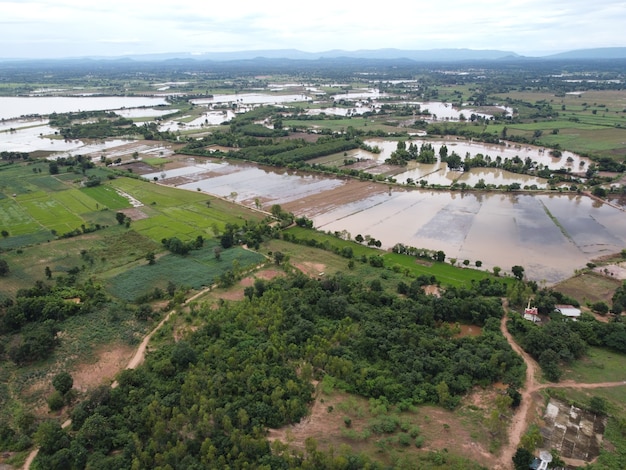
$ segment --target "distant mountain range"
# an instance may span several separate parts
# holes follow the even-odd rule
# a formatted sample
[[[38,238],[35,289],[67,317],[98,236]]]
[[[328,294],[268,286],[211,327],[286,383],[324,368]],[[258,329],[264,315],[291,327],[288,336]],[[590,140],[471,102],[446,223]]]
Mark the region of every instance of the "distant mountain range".
[[[491,50],[450,49],[416,50],[386,49],[348,51],[342,50],[333,50],[321,52],[306,52],[294,49],[284,49],[280,50],[257,50],[230,52],[210,52],[199,54],[177,53],[127,56],[128,59],[145,61],[183,59],[218,61],[233,61],[263,59],[312,60],[350,58],[351,59],[410,60],[418,62],[480,60],[494,60],[506,58],[520,58],[518,54],[511,52]]]
[[[125,56],[124,58],[137,61],[158,61],[178,59],[189,59],[199,61],[233,61],[265,59],[308,60],[335,59],[346,58],[352,59],[405,60],[419,62],[448,62],[471,61],[508,60],[518,60],[528,58],[575,60],[590,59],[626,59],[626,47],[611,47],[607,48],[584,49],[537,57],[526,57],[511,51],[491,50],[456,49],[406,50],[389,48],[385,49],[348,51],[342,50],[333,50],[321,52],[306,52],[294,49],[268,50],[253,50],[229,52],[209,52],[197,54],[181,53],[150,54]],[[105,59],[102,57],[93,57],[93,59]]]
[[[497,61],[502,60],[603,60],[626,59],[626,47],[607,47],[605,48],[583,49],[542,56],[523,56],[511,51],[489,50],[455,49],[407,50],[389,48],[385,49],[347,51],[343,50],[333,50],[315,53],[291,49],[269,50],[253,50],[229,52],[185,53],[165,53],[119,56],[114,57],[94,56],[60,59],[56,60],[79,60],[83,59],[98,60],[121,60],[141,62],[177,61],[210,61],[217,62],[263,60],[296,60],[303,61],[348,59],[383,60],[397,60],[419,62]],[[0,61],[20,61],[20,59],[0,59]],[[34,61],[34,59],[21,59],[23,60]]]

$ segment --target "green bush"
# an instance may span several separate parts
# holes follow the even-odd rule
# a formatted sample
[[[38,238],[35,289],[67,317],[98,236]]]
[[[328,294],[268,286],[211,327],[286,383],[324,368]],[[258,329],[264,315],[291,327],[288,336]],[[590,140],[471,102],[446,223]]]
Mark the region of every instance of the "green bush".
[[[50,396],[47,400],[47,403],[51,412],[60,410],[64,405],[64,399],[62,394],[56,389]]]

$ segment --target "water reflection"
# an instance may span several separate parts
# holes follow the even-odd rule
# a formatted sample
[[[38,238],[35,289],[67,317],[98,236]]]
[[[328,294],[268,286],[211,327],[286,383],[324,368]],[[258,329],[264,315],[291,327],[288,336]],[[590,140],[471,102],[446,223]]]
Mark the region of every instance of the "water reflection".
[[[346,230],[354,237],[358,234],[369,235],[381,241],[384,248],[390,248],[396,243],[435,250],[443,250],[449,259],[481,261],[486,270],[499,265],[506,273],[515,264],[523,265],[529,278],[552,283],[567,278],[595,257],[620,251],[626,244],[626,218],[620,210],[607,205],[596,206],[595,200],[579,195],[532,195],[513,193],[448,192],[391,187],[381,184],[308,175],[245,164],[211,161],[206,163],[190,162],[188,167],[143,175],[149,178],[157,177],[165,183],[191,190],[199,189],[254,207],[258,197],[266,209],[275,203],[299,216],[304,215],[312,219],[317,228],[332,232]]]
[[[164,98],[150,97],[112,97],[94,96],[72,97],[38,97],[0,97],[0,119],[8,119],[34,115],[48,115],[54,113],[62,113],[82,111],[113,110],[128,108],[150,107],[168,104]]]
[[[465,184],[473,187],[482,180],[483,184],[496,186],[517,183],[522,187],[547,188],[547,179],[511,172],[497,168],[472,168],[467,172],[451,170],[439,158],[440,149],[445,145],[449,153],[456,152],[463,160],[467,157],[472,158],[480,154],[487,161],[503,161],[518,158],[525,162],[528,158],[534,167],[543,167],[555,170],[568,169],[573,173],[583,170],[592,161],[571,152],[563,152],[559,158],[553,157],[542,147],[514,145],[506,142],[500,145],[454,139],[440,141],[417,139],[410,140],[407,145],[412,143],[418,147],[425,143],[432,145],[438,162],[431,164],[426,164],[410,161],[404,171],[397,171],[392,174],[397,182],[405,184],[409,181],[417,183],[421,180],[426,180],[428,185],[437,185],[448,186],[454,183]],[[384,163],[397,148],[397,141],[378,139],[371,139],[364,142],[370,146],[379,148],[380,153],[372,153],[359,149],[349,154],[350,158],[361,160],[354,167],[377,174],[375,167]]]
[[[282,94],[260,93],[242,93],[240,94],[216,94],[209,98],[193,99],[191,103],[199,105],[205,105],[223,103],[259,104],[278,104],[300,102],[305,102],[311,100],[311,98],[304,94]]]

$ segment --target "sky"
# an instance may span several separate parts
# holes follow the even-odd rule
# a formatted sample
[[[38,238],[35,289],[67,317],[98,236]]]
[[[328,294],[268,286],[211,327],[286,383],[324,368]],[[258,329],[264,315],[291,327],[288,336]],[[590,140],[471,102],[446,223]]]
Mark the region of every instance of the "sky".
[[[533,56],[584,48],[626,46],[626,1],[596,0],[446,0],[399,0],[387,2],[359,0],[317,0],[309,2],[278,0],[166,0],[0,0],[0,58],[53,58],[183,52],[194,53],[278,49],[296,49],[308,52],[321,52],[336,49],[350,50],[390,48],[420,50],[446,48],[495,49]]]

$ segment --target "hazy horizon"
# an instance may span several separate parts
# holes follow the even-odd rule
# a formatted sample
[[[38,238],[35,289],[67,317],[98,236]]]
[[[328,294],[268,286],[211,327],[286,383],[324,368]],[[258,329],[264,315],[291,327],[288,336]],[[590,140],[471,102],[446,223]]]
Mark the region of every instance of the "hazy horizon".
[[[167,53],[202,53],[289,49],[315,53],[339,49],[347,51],[390,48],[407,50],[462,49],[510,51],[525,56],[542,56],[571,50],[604,47],[620,47],[626,45],[626,3],[602,0],[592,4],[578,0],[545,2],[530,0],[510,4],[479,0],[469,3],[458,0],[444,0],[436,4],[425,4],[402,0],[385,7],[369,8],[361,2],[334,2],[323,0],[295,8],[293,3],[284,0],[255,4],[237,0],[216,5],[197,1],[175,3],[162,0],[125,2],[112,0],[105,3],[74,0],[0,0],[0,57],[26,59],[66,58],[100,56],[105,57]]]

